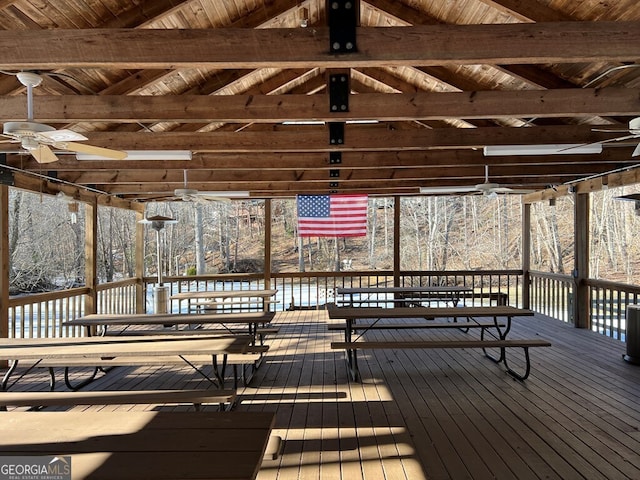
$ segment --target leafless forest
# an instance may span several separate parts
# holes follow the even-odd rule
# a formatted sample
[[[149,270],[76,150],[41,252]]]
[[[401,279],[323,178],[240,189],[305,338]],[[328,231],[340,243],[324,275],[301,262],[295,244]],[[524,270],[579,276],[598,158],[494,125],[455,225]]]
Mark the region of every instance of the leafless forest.
[[[400,218],[401,266],[402,270],[516,269],[521,267],[521,199],[515,195],[503,195],[495,199],[470,195],[439,197],[402,197]],[[148,205],[148,215],[161,214],[180,220],[161,232],[164,273],[183,275],[199,273],[260,272],[264,267],[264,201],[246,201],[195,203],[153,203]],[[51,290],[84,284],[84,207],[67,200],[10,189],[10,260],[12,293]],[[383,270],[392,268],[394,215],[392,198],[371,198],[369,202],[369,233],[366,237],[333,239],[302,239],[297,236],[295,200],[272,200],[272,270],[276,272],[356,270]],[[591,195],[591,276],[635,284],[639,255],[640,217],[635,215],[634,203],[613,199],[630,190],[611,189]],[[532,206],[532,269],[568,274],[573,267],[573,198],[557,199],[556,205],[536,204]],[[98,267],[101,282],[134,276],[134,213],[111,208],[99,208]],[[156,233],[147,228],[145,262],[148,274],[156,274]]]

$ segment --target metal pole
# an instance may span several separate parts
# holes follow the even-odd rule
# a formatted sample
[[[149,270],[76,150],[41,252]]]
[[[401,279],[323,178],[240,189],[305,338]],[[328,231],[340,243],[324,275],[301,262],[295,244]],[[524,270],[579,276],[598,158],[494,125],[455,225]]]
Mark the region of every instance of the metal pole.
[[[158,286],[163,286],[163,283],[161,267],[161,253],[160,240],[161,242],[160,235],[160,229],[156,229],[157,251],[157,276]]]

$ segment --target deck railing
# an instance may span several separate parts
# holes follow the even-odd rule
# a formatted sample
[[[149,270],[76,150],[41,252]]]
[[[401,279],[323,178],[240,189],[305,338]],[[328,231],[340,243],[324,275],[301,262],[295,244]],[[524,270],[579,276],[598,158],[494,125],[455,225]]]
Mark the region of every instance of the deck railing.
[[[11,297],[8,304],[9,322],[8,334],[10,338],[46,338],[76,336],[83,334],[80,328],[72,331],[61,323],[85,315],[85,300],[91,289],[84,287],[80,287],[50,292]],[[97,290],[97,309],[99,313],[135,313],[136,309],[135,303],[136,299],[135,290],[137,279],[130,279],[98,285]]]
[[[52,292],[12,297],[9,301],[9,336],[17,338],[73,336],[83,334],[80,329],[70,330],[61,323],[85,314],[85,301],[90,289],[81,287]],[[346,271],[342,272],[274,273],[271,277],[269,287],[279,290],[271,309],[277,311],[292,308],[314,308],[334,300],[337,287],[369,287],[394,285],[393,271]],[[518,270],[497,270],[493,271],[457,271],[435,272],[410,271],[400,272],[398,286],[425,286],[430,285],[465,286],[473,289],[473,296],[463,299],[467,304],[490,305],[496,294],[507,294],[509,305],[522,307],[522,272]],[[640,287],[594,279],[588,281],[591,303],[591,317],[593,330],[612,337],[624,339],[626,328],[626,309],[629,304],[640,302]],[[530,309],[573,324],[573,296],[574,280],[571,276],[537,272],[531,272]],[[165,283],[172,293],[203,290],[246,290],[265,287],[262,274],[229,274],[186,277],[166,277]],[[97,313],[136,313],[136,288],[139,278],[98,285],[97,291]],[[154,276],[141,280],[147,291],[147,304],[143,310],[153,312],[153,300]],[[171,310],[177,312],[177,304]]]
[[[289,308],[311,308],[335,301],[335,294],[338,288],[389,286],[395,285],[393,271],[343,271],[345,272],[281,273],[272,273],[270,281],[270,287],[278,290],[276,301],[273,305],[274,310],[285,310]],[[474,294],[464,300],[476,304],[490,304],[492,294],[504,293],[508,298],[508,304],[521,306],[521,280],[522,272],[518,270],[496,270],[494,271],[448,271],[444,272],[406,271],[401,273],[398,280],[398,286],[465,286],[474,289]],[[264,282],[261,275],[226,275],[182,277],[165,277],[165,285],[170,285],[171,293],[188,291],[233,289],[237,290],[263,288]],[[237,306],[238,311],[247,310],[247,307]],[[172,305],[174,312],[178,305]],[[153,282],[154,278],[149,278],[148,282]],[[150,284],[151,291],[154,285]]]
[[[636,304],[640,299],[640,286],[636,286],[603,280],[589,279],[586,282],[589,289],[591,329],[607,336],[624,340],[626,333],[626,312],[629,304]],[[531,301],[530,305],[533,310],[569,323],[574,323],[573,312],[574,280],[571,276],[539,272],[531,272]]]
[[[572,306],[574,279],[568,275],[556,274],[536,271],[530,273],[530,308],[535,311],[566,322],[573,323],[573,306]]]
[[[591,325],[593,330],[608,336],[624,340],[626,335],[626,318],[627,308],[629,304],[637,304],[640,298],[640,286],[635,286],[603,280],[588,279],[587,283],[589,291],[591,306]]]

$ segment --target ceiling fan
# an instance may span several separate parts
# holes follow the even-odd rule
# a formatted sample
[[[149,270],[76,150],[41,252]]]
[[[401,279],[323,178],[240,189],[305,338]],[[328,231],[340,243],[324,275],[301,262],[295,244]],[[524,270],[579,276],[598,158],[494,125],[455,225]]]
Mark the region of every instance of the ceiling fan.
[[[236,197],[241,198],[250,196],[248,192],[233,192],[235,191],[225,192],[201,191],[187,187],[187,170],[183,170],[184,184],[183,188],[177,189],[174,190],[174,197],[182,201],[191,202],[206,203],[210,201],[229,202],[232,200],[228,197]]]
[[[630,120],[627,129],[593,129],[593,131],[604,132],[609,132],[628,133],[625,135],[611,139],[605,140],[597,143],[603,144],[605,143],[616,142],[633,139],[640,139],[640,117],[637,117]],[[640,155],[640,143],[638,143],[631,156],[636,156]]]
[[[434,187],[421,187],[420,192],[428,194],[451,194],[474,193],[479,193],[489,198],[494,198],[499,194],[515,194],[530,193],[532,190],[520,189],[514,189],[506,187],[502,187],[501,185],[489,181],[488,165],[485,165],[485,182],[471,186],[456,186]]]
[[[97,155],[118,160],[123,159],[127,156],[126,152],[78,143],[76,142],[89,140],[88,138],[71,130],[65,129],[58,130],[51,126],[33,121],[33,88],[39,85],[42,81],[42,77],[35,72],[21,72],[16,75],[18,79],[27,89],[27,121],[19,122],[4,122],[2,136],[9,138],[8,142],[13,143],[17,142],[40,163],[50,163],[58,160],[53,149]]]

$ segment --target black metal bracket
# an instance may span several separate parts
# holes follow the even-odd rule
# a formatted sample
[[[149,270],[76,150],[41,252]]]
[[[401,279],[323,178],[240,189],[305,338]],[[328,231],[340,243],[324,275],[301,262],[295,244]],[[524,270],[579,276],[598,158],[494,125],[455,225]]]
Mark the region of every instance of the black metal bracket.
[[[337,165],[342,164],[342,152],[330,152],[329,157],[329,164],[332,165]]]
[[[1,169],[0,167],[0,184],[4,185],[13,186],[15,183],[14,176],[14,172],[10,171],[11,170]]]
[[[345,73],[333,74],[329,76],[329,90],[330,110],[332,113],[345,112],[349,112],[349,96],[350,92],[349,81],[349,75]]]
[[[358,20],[359,0],[327,0],[327,8],[328,24],[330,32],[330,53],[350,53],[357,52],[356,35],[356,27]]]
[[[329,122],[329,129],[330,145],[340,145],[344,144],[345,130],[345,126],[344,122]]]
[[[340,170],[338,169],[331,169],[329,172],[329,177],[332,178],[339,178],[340,176]]]

